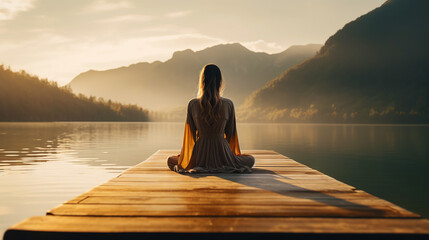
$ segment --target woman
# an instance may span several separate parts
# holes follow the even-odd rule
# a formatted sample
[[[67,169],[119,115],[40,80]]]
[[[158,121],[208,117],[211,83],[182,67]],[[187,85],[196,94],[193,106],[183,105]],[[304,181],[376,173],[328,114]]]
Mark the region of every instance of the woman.
[[[188,104],[183,143],[180,155],[168,157],[168,165],[170,169],[179,172],[251,172],[251,168],[254,164],[255,160],[253,156],[249,155],[241,154],[238,141],[234,106],[231,100],[220,96],[222,85],[222,78],[220,69],[215,64],[208,64],[202,69],[200,77],[198,98],[190,100]]]

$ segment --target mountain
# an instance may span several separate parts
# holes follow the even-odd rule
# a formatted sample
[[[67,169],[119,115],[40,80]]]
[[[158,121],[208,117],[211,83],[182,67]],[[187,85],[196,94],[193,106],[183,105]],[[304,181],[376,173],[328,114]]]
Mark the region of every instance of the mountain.
[[[19,72],[14,72],[0,65],[0,121],[148,121],[148,112],[135,105],[124,105],[110,101],[97,100],[93,97],[89,98],[82,95],[77,97],[67,88],[59,88],[55,83],[29,75],[23,71]]]
[[[429,13],[429,1],[419,0],[391,0],[386,2],[381,6],[349,23],[329,38],[319,52],[312,58],[286,71],[260,89],[252,93],[240,109],[239,117],[244,120],[251,121],[310,122],[347,122],[370,123],[429,123]]]
[[[158,61],[150,63],[144,62],[105,71],[96,71],[92,70],[80,74],[71,81],[69,85],[74,92],[106,98],[127,103],[137,104],[145,108],[154,109],[164,109],[185,106],[190,99],[196,96],[199,74],[203,66],[208,63],[216,63],[220,68],[225,81],[225,87],[224,96],[230,98],[238,104],[242,103],[251,92],[263,86],[269,80],[273,78],[288,68],[310,57],[314,56],[321,46],[316,44],[301,46],[293,46],[283,52],[271,54],[250,51],[239,43],[218,45],[196,52],[189,49],[182,51],[175,52],[170,60],[163,62]]]

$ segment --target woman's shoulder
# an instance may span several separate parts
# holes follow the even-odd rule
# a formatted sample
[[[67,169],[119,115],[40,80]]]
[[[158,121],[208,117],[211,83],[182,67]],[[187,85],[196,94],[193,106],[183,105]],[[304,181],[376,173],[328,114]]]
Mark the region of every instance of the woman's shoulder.
[[[195,110],[196,106],[199,106],[199,100],[198,98],[194,98],[190,100],[189,101],[187,107],[188,111]]]
[[[197,98],[193,98],[189,100],[188,105],[195,104],[193,103],[199,102],[199,99]]]
[[[222,97],[219,99],[221,99],[223,103],[227,103],[228,105],[233,106],[234,105],[232,101],[233,100],[231,100],[227,98]]]

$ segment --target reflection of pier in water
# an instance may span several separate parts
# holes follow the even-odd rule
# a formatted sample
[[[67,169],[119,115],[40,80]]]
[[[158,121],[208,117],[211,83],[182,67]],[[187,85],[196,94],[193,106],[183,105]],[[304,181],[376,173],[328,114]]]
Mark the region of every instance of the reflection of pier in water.
[[[254,155],[256,159],[256,165],[252,174],[198,174],[182,175],[171,171],[165,166],[168,155],[177,154],[177,150],[160,150],[143,162],[127,170],[117,177],[49,211],[47,216],[32,217],[10,228],[5,235],[5,239],[21,239],[42,237],[46,239],[62,238],[113,239],[124,237],[172,237],[176,238],[227,237],[281,237],[292,236],[302,239],[326,237],[328,239],[372,238],[377,239],[400,239],[429,238],[429,221],[400,207],[343,183],[273,151],[261,150],[242,151]]]

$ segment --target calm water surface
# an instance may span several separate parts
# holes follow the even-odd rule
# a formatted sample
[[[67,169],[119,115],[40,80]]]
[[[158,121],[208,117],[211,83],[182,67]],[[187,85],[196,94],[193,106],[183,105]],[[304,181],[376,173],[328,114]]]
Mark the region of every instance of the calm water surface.
[[[142,161],[159,149],[179,149],[181,146],[184,123],[0,123],[0,235],[12,224],[34,215],[44,215],[47,210],[88,190],[117,175],[125,169]],[[397,125],[337,125],[315,124],[238,124],[238,135],[242,149],[272,149],[344,182],[420,214],[429,218],[429,192],[426,187],[429,182],[429,126]]]

